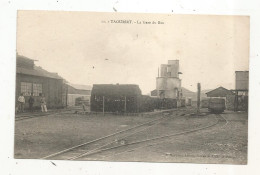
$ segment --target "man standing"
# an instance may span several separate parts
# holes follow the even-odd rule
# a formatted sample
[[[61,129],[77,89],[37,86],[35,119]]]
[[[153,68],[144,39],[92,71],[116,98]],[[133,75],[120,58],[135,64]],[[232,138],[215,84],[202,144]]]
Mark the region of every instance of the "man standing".
[[[22,92],[18,98],[18,102],[19,104],[18,108],[19,106],[19,112],[24,112],[24,109],[25,99],[23,95],[23,94]]]
[[[33,93],[31,93],[31,95],[28,101],[29,105],[29,109],[32,113],[33,112],[33,108],[34,100]]]
[[[44,94],[40,94],[41,98],[40,97],[41,109],[42,112],[47,112],[46,102],[45,99]]]

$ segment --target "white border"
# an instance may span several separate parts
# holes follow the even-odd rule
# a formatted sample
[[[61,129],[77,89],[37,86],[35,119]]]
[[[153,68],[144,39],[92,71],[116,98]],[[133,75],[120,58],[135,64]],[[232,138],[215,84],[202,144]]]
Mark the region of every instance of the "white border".
[[[259,174],[257,167],[260,161],[258,148],[260,148],[260,142],[258,135],[259,118],[257,115],[257,109],[259,109],[259,101],[260,97],[258,89],[260,89],[260,72],[258,68],[260,67],[259,53],[260,43],[260,1],[256,0],[196,0],[168,0],[144,1],[131,0],[127,1],[121,0],[98,0],[94,1],[86,0],[40,0],[36,1],[22,0],[0,0],[0,70],[1,82],[0,87],[1,91],[0,110],[0,134],[1,144],[0,153],[1,157],[0,162],[0,170],[1,174],[72,174],[155,174],[174,174],[178,173],[185,174],[251,174]],[[114,12],[113,8],[120,12],[157,13],[186,14],[204,14],[243,15],[250,16],[250,69],[249,128],[249,154],[248,165],[225,165],[203,164],[159,163],[135,163],[113,162],[85,162],[55,161],[56,167],[48,161],[36,160],[13,160],[14,121],[13,123],[15,91],[15,71],[16,37],[16,16],[17,10],[47,10],[80,11]]]

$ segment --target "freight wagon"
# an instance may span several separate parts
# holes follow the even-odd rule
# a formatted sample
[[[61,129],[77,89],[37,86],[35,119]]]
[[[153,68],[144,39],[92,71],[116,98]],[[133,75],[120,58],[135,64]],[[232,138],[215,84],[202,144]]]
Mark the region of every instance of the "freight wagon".
[[[162,99],[148,96],[146,95],[142,95],[140,89],[138,85],[128,84],[121,85],[117,84],[116,85],[110,84],[94,84],[91,94],[91,100],[90,104],[92,112],[102,112],[123,113],[127,113],[150,112],[156,109],[168,109],[177,108],[177,99],[166,98]],[[185,101],[183,98],[181,106],[185,106]]]
[[[225,99],[221,98],[210,98],[209,101],[208,110],[213,113],[220,113],[224,112],[225,108],[226,110],[225,103]]]

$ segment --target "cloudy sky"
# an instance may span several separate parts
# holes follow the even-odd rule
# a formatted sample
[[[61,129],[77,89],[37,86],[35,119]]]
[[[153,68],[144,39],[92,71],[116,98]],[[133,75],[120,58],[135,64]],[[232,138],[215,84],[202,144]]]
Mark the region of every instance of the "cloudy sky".
[[[222,86],[233,90],[235,86],[235,70],[248,70],[249,46],[249,17],[237,16],[218,16],[196,15],[139,14],[115,13],[60,12],[39,11],[18,11],[17,34],[17,50],[18,54],[37,60],[36,64],[51,72],[56,72],[68,81],[75,84],[83,84],[87,85],[112,83],[129,84],[138,84],[145,95],[155,88],[157,72],[160,65],[167,63],[167,60],[180,60],[180,70],[183,74],[179,77],[182,79],[182,86],[192,91],[196,91],[196,85],[199,81],[203,89],[211,89]],[[112,23],[107,23],[111,20],[132,20],[132,24]],[[156,22],[157,24],[138,24],[133,22],[139,22],[143,23],[143,21],[150,22]],[[158,24],[159,20],[165,24]]]

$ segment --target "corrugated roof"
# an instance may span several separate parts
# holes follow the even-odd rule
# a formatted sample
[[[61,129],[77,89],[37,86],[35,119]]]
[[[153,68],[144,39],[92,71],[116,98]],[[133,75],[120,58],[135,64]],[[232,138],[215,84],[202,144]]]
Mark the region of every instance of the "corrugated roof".
[[[40,67],[36,66],[35,65],[33,69],[28,69],[21,67],[16,67],[16,73],[24,74],[29,75],[44,77],[56,79],[64,79],[56,73],[52,73],[45,70]]]

